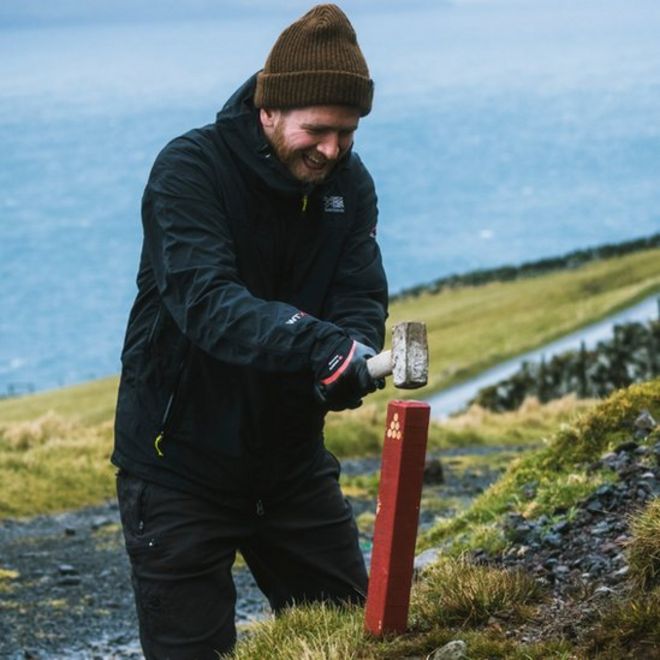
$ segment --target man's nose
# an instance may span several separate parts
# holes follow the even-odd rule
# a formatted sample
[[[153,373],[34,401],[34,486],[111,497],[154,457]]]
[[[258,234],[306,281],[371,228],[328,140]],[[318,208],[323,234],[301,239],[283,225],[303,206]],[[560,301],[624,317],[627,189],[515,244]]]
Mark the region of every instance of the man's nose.
[[[317,149],[323,156],[329,160],[335,160],[339,155],[340,150],[339,141],[337,134],[328,133],[330,134],[325,135],[322,141],[317,145]]]

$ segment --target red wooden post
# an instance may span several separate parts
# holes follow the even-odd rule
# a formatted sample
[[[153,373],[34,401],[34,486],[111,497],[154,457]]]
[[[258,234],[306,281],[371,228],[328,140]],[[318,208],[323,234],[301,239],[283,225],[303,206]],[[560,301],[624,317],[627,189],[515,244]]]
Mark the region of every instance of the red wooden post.
[[[393,401],[388,404],[387,423],[383,449],[380,480],[365,618],[365,629],[378,636],[392,632],[400,633],[406,631],[414,559],[430,412],[429,404],[414,401]]]

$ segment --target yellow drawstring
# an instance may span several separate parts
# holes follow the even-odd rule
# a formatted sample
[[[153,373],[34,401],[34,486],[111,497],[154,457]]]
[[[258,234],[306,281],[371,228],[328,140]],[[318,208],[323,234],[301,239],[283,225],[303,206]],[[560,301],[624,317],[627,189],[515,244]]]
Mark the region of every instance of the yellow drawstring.
[[[163,439],[163,434],[161,431],[157,436],[154,442],[154,445],[156,452],[159,457],[163,457],[164,455],[160,447],[161,443]]]

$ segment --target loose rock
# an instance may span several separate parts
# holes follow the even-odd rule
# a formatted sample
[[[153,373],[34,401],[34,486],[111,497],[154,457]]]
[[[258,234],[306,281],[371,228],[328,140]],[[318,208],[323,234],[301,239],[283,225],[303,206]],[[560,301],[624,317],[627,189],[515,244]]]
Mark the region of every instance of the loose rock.
[[[455,640],[450,642],[444,646],[434,651],[428,656],[428,660],[461,660],[466,658],[467,644],[461,640]]]

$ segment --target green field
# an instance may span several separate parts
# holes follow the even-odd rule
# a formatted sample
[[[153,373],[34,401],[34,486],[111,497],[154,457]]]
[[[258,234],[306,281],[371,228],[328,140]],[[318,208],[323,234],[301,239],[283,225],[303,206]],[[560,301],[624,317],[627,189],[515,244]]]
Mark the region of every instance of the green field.
[[[421,320],[427,323],[431,359],[429,387],[405,394],[390,387],[371,396],[363,408],[355,412],[330,415],[327,427],[327,445],[341,457],[379,451],[386,401],[403,395],[423,398],[504,359],[519,354],[616,311],[660,289],[660,250],[654,249],[588,264],[579,268],[511,282],[457,288],[398,301],[392,306],[390,324],[403,320]],[[112,495],[114,483],[113,471],[108,462],[112,439],[112,423],[118,378],[114,377],[34,395],[0,401],[0,517],[48,512],[96,503]],[[451,431],[435,424],[431,430],[431,444],[473,441],[496,442],[500,432]],[[518,431],[523,441],[532,440],[539,434],[534,429]]]

